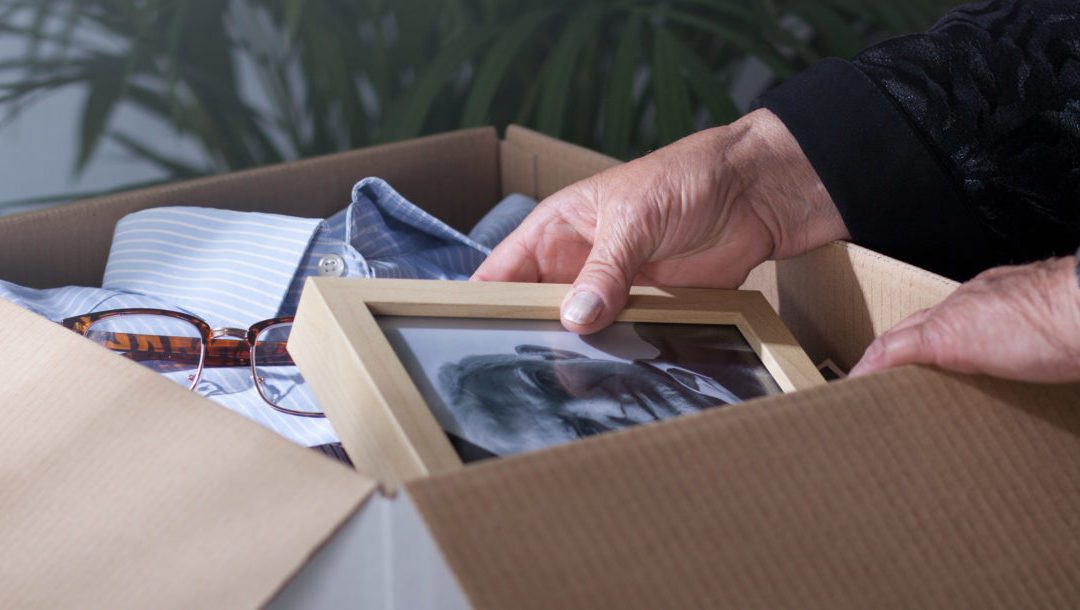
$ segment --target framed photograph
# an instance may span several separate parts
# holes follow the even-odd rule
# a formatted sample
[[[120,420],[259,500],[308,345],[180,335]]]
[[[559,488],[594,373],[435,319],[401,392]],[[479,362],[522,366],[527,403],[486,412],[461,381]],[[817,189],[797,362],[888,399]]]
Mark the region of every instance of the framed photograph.
[[[358,470],[391,488],[403,481],[461,467],[465,463],[534,451],[587,437],[823,384],[822,376],[759,292],[634,287],[628,306],[611,328],[585,337],[564,330],[557,319],[566,285],[319,278],[308,281],[287,347],[334,426]]]

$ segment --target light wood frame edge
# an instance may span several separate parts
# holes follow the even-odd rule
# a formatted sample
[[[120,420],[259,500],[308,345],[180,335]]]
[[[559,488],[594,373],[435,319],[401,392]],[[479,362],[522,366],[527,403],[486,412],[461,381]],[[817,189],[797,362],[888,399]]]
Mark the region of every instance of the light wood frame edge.
[[[459,468],[463,465],[374,318],[381,315],[557,320],[567,285],[416,280],[312,278],[306,283],[288,348],[331,421],[358,471],[380,482],[389,493],[405,481]],[[618,321],[708,324],[732,324],[737,326],[785,393],[826,383],[823,378],[760,292],[633,287],[627,307],[618,317]]]

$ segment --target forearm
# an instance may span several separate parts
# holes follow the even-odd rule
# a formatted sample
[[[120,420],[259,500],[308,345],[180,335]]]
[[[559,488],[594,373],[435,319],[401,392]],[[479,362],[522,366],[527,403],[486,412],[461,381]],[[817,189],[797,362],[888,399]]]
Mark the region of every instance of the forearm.
[[[999,249],[988,253],[991,265],[1032,261],[1072,253],[1080,241],[1077,190],[1080,186],[1080,134],[1074,128],[1080,116],[1080,74],[1076,68],[1080,55],[1080,6],[1073,0],[1001,0],[962,6],[947,15],[926,34],[898,38],[869,49],[853,59],[853,64],[881,88],[929,142],[979,222],[1002,240]]]
[[[1073,2],[1038,0],[1020,3],[1000,1],[957,9],[928,33],[889,40],[860,54],[854,61],[826,60],[763,97],[762,104],[776,113],[796,136],[835,201],[855,242],[960,280],[997,264],[1035,260],[1072,251],[1080,240],[1080,210],[1075,195],[1080,186],[1080,136],[1071,128],[1080,118],[1080,75],[1068,71],[1080,59],[1080,12]]]

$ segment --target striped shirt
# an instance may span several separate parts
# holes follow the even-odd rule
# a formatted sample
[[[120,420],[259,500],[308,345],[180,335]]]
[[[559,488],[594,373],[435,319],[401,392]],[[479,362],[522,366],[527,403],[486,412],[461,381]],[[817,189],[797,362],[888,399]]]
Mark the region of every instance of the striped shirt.
[[[0,280],[0,297],[56,321],[75,315],[117,308],[142,307],[175,310],[199,316],[213,327],[245,328],[260,320],[294,314],[305,277],[316,275],[386,278],[467,279],[489,253],[536,206],[534,201],[522,195],[511,195],[498,204],[465,236],[411,203],[380,178],[366,178],[354,186],[351,205],[326,220],[196,207],[153,208],[129,214],[117,222],[101,288],[71,286],[36,290]],[[259,397],[246,368],[204,368],[198,392],[306,447],[338,441],[335,432],[327,419],[296,417],[272,409]]]

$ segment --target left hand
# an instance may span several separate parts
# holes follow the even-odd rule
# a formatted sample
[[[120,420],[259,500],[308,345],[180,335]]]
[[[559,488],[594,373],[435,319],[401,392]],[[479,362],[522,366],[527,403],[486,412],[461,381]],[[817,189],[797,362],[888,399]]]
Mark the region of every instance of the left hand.
[[[988,270],[961,286],[940,304],[913,314],[876,339],[850,373],[852,377],[906,364],[927,364],[958,372],[1034,382],[1080,382],[1080,287],[1077,282],[1075,257],[1065,257],[1022,266],[1000,267]]]

